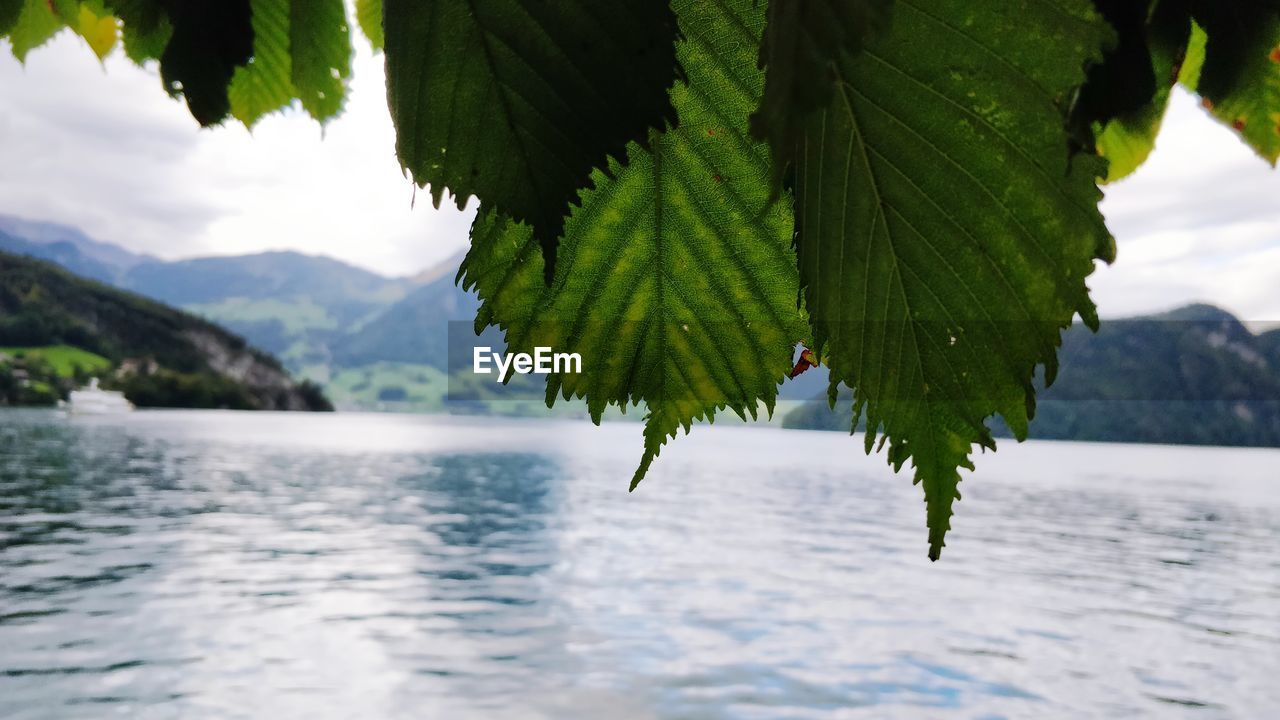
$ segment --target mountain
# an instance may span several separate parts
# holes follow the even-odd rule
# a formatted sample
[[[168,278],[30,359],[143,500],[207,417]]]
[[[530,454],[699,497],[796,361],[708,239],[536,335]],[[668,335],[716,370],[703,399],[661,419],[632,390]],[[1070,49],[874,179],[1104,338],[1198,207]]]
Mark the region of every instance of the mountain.
[[[208,317],[245,336],[253,345],[281,356],[291,369],[324,379],[332,365],[332,355],[345,335],[404,297],[414,287],[411,280],[385,277],[332,259],[293,252],[269,252],[250,255],[200,258],[173,262],[145,262],[130,269],[121,280],[121,286]]]
[[[411,408],[421,410],[441,409],[446,389],[447,352],[450,328],[469,330],[478,304],[474,295],[458,289],[453,281],[462,255],[455,256],[410,278],[387,278],[332,259],[289,252],[271,252],[262,254],[139,264],[126,273],[122,281],[126,287],[214,320],[245,337],[255,346],[279,355],[289,369],[321,383],[343,407],[362,409]]]
[[[144,262],[133,267],[124,275],[123,284],[134,291],[178,305],[216,305],[232,298],[251,300],[276,300],[303,299],[322,309],[337,323],[350,324],[403,297],[411,285],[408,281],[388,278],[329,258],[286,251],[276,251],[249,255],[209,257],[170,262]]]
[[[1259,349],[1269,360],[1273,364],[1280,366],[1280,329],[1274,329],[1266,332],[1258,336],[1257,340]]]
[[[461,255],[408,277],[389,278],[328,258],[283,251],[165,262],[94,240],[77,228],[0,216],[0,248],[50,260],[74,271],[176,306],[229,328],[253,346],[280,356],[289,371],[321,383],[340,406],[351,408],[441,410],[447,389],[448,348],[475,340],[470,327],[479,301],[453,284]],[[1226,311],[1206,305],[1193,305],[1160,315],[1106,322],[1097,336],[1078,326],[1065,333],[1058,382],[1041,393],[1031,436],[1042,438],[1229,444],[1280,444],[1280,380],[1280,328],[1256,336]],[[847,430],[850,424],[847,397],[840,413],[826,410],[826,371],[819,367],[781,385],[780,400],[811,400],[784,417],[786,426]],[[490,329],[482,344],[501,345],[500,337]]]
[[[192,312],[241,335],[253,346],[278,356],[289,371],[324,384],[345,407],[439,409],[445,392],[446,353],[450,328],[468,333],[478,301],[453,284],[461,254],[409,277],[387,277],[329,258],[288,251],[168,261],[133,253],[93,239],[82,231],[61,225],[0,216],[0,250],[49,260],[75,272]]]
[[[310,371],[324,379],[330,369],[331,355],[340,338],[400,300],[423,282],[407,278],[389,278],[328,258],[292,252],[269,252],[240,256],[210,257],[168,262],[92,239],[80,230],[63,225],[0,215],[0,250],[52,261],[79,275],[99,280],[199,314],[243,335],[255,346],[281,356],[293,372]]]
[[[121,270],[86,255],[72,242],[63,240],[45,243],[33,242],[0,230],[0,251],[16,255],[23,255],[49,261],[59,265],[78,275],[109,283],[118,280]]]
[[[1200,303],[1153,316],[1105,321],[1097,335],[1078,324],[1064,333],[1058,378],[1047,390],[1040,382],[1036,417],[1030,428],[1030,437],[1043,439],[1253,446],[1280,446],[1280,330],[1254,336],[1236,317],[1218,308]],[[848,431],[852,419],[848,396],[843,394],[837,411],[829,410],[824,398],[795,409],[784,418],[784,427]],[[997,434],[1008,436],[1010,431],[997,421]]]
[[[447,351],[449,323],[464,323],[469,331],[480,303],[475,295],[462,290],[453,282],[456,269],[463,257],[459,255],[446,261],[437,267],[419,274],[417,280],[426,282],[342,339],[333,354],[334,364],[340,367],[355,367],[383,361],[411,363],[424,363],[443,370],[447,368]]]
[[[56,223],[31,220],[8,215],[0,215],[0,250],[43,257],[72,269],[64,260],[95,271],[76,273],[112,282],[124,271],[151,258],[147,256],[134,253],[116,245],[92,239],[80,229]],[[9,240],[21,241],[38,252],[34,253],[11,250],[4,244],[6,235]],[[38,253],[43,245],[49,253],[56,253],[60,257],[47,257]]]
[[[109,362],[113,370],[103,385],[120,389],[139,406],[226,407],[241,409],[293,410],[329,409],[327,401],[314,385],[296,383],[275,359],[248,346],[244,340],[207,321],[147,299],[74,275],[62,268],[40,260],[0,252],[0,347],[10,348],[7,356],[25,355],[28,349],[68,347],[86,351]]]

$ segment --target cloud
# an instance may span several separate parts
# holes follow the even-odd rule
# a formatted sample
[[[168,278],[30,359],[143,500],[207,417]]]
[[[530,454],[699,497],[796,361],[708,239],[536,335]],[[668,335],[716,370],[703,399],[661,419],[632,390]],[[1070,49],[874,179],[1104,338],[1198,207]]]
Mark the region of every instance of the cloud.
[[[80,39],[66,31],[48,45],[30,54],[25,69],[5,53],[0,59],[0,153],[0,212],[76,225],[94,237],[138,251],[169,258],[288,249],[331,256],[388,274],[410,275],[465,248],[471,214],[449,206],[433,209],[425,192],[415,206],[413,186],[403,176],[394,153],[394,133],[386,106],[382,63],[361,40],[357,44],[353,83],[346,112],[323,129],[298,110],[266,118],[250,133],[237,123],[201,131],[180,102],[165,95],[155,67],[139,69],[117,52],[100,66]]]
[[[1102,314],[1115,317],[1159,310],[1195,301],[1211,302],[1261,325],[1280,320],[1280,175],[1242,143],[1233,131],[1212,119],[1189,93],[1177,91],[1151,159],[1132,176],[1108,188],[1103,210],[1119,245],[1117,264],[1099,270],[1090,283]]]

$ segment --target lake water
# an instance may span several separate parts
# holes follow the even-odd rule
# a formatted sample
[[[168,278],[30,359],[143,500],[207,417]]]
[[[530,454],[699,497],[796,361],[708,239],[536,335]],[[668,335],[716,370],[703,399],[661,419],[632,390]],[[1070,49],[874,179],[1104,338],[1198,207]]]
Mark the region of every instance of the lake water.
[[[978,458],[941,563],[928,563],[919,491],[843,435],[741,427],[699,428],[667,449],[639,491],[625,492],[642,444],[639,425],[390,416],[140,412],[121,419],[66,418],[45,412],[0,411],[0,717],[7,718],[1154,718],[1272,718],[1280,706],[1280,451],[1030,443]]]

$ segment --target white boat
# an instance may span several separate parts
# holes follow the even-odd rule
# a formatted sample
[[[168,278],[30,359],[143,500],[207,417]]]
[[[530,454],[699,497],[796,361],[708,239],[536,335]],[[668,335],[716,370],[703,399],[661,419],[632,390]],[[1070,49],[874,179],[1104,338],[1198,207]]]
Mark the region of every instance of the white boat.
[[[68,410],[74,414],[108,414],[132,411],[134,407],[121,392],[102,390],[99,386],[99,382],[96,377],[91,379],[88,387],[73,391],[69,395]]]

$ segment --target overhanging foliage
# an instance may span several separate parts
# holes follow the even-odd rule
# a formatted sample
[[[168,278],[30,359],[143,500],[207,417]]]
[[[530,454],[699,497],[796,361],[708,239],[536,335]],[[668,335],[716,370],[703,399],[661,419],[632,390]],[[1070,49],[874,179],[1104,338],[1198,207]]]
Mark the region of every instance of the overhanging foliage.
[[[295,103],[321,122],[340,114],[347,87],[353,21],[386,57],[389,98],[401,163],[436,199],[479,197],[483,205],[460,278],[484,300],[476,326],[499,325],[514,348],[548,343],[587,358],[583,375],[549,377],[547,399],[584,398],[596,419],[607,405],[646,404],[645,451],[632,487],[677,429],[728,407],[743,417],[770,410],[796,343],[805,343],[832,371],[832,382],[853,388],[855,414],[868,418],[867,451],[879,437],[895,469],[911,462],[928,504],[930,555],[936,559],[948,528],[960,475],[975,447],[995,447],[985,423],[997,413],[1021,436],[1034,415],[1033,376],[1039,366],[1052,378],[1061,331],[1077,316],[1098,322],[1085,282],[1096,260],[1111,261],[1115,248],[1098,212],[1099,184],[1134,172],[1150,152],[1175,83],[1201,95],[1205,107],[1273,166],[1280,157],[1280,0],[673,0],[538,0],[357,0],[353,8],[332,0],[0,0],[0,29],[19,61],[65,27],[79,35],[100,59],[119,45],[135,63],[157,62],[167,91],[182,96],[202,126],[234,117],[247,125]]]

